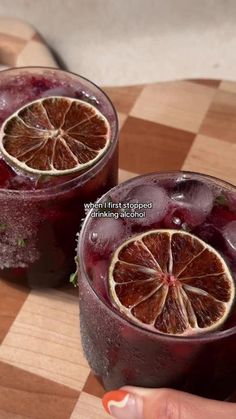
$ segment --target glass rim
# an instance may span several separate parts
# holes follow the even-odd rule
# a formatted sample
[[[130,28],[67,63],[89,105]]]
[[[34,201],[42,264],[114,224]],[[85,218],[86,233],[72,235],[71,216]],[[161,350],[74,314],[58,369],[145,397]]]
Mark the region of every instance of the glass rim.
[[[176,340],[180,342],[196,343],[200,341],[205,342],[213,341],[233,335],[236,331],[236,325],[230,328],[225,330],[213,332],[208,334],[201,333],[191,336],[169,335],[162,333],[153,331],[134,323],[129,319],[118,314],[117,310],[112,310],[109,304],[99,296],[92,284],[86,269],[83,256],[83,243],[88,224],[91,219],[90,215],[94,209],[90,209],[85,218],[80,231],[79,236],[77,250],[78,250],[77,254],[79,259],[79,269],[81,268],[91,291],[95,297],[115,318],[125,324],[127,324],[136,329],[155,338],[171,341]],[[225,181],[213,176],[198,172],[175,170],[173,171],[168,171],[152,172],[136,176],[121,183],[112,188],[99,198],[96,202],[99,202],[103,200],[105,196],[109,194],[120,186],[127,186],[134,180],[154,176],[159,176],[181,175],[181,174],[196,177],[201,177],[206,178],[216,183],[221,184],[235,191],[236,187],[229,182]]]
[[[35,190],[24,190],[8,189],[0,188],[0,194],[15,197],[21,197],[23,194],[25,198],[30,197],[31,199],[35,197],[36,198],[47,195],[58,195],[76,186],[81,185],[89,179],[91,175],[96,175],[97,173],[105,164],[107,160],[114,151],[118,141],[119,124],[117,112],[109,96],[105,93],[103,89],[90,80],[85,77],[80,75],[73,72],[54,67],[42,66],[22,66],[20,67],[12,67],[5,69],[0,72],[0,80],[1,78],[1,74],[27,70],[47,70],[61,73],[75,77],[83,80],[100,91],[101,93],[106,99],[110,105],[115,118],[115,128],[113,136],[112,135],[113,140],[108,148],[102,157],[98,161],[82,174],[58,184],[47,188]]]

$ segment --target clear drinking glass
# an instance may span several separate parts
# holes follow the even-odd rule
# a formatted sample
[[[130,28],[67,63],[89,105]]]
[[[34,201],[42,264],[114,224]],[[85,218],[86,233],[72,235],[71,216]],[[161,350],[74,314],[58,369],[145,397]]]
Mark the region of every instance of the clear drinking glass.
[[[107,390],[115,389],[125,385],[131,385],[145,387],[169,387],[216,399],[226,399],[235,390],[236,384],[236,304],[232,310],[231,315],[220,329],[212,332],[185,337],[156,333],[135,324],[123,315],[112,304],[107,285],[108,269],[113,252],[124,240],[139,232],[162,228],[187,230],[211,245],[222,255],[229,267],[235,280],[236,277],[236,187],[210,176],[186,172],[151,174],[135,178],[117,186],[99,199],[98,203],[111,202],[125,202],[135,191],[136,199],[132,202],[143,202],[149,195],[149,200],[157,204],[144,221],[138,219],[92,218],[93,209],[87,216],[80,234],[78,249],[79,266],[78,270],[80,322],[83,350],[92,370]],[[187,212],[185,206],[175,206],[170,196],[177,191],[182,198],[186,194],[184,202],[189,207]],[[160,191],[152,194],[151,189],[145,190],[148,186],[161,187],[167,194],[162,196]],[[197,206],[204,212],[198,221],[192,216]],[[162,202],[167,195],[168,199],[163,206]]]
[[[117,183],[118,165],[118,125],[116,112],[110,100],[104,92],[90,81],[78,75],[57,69],[38,67],[21,68],[5,70],[0,73],[0,125],[11,114],[24,105],[41,97],[58,96],[65,96],[79,99],[90,103],[99,109],[109,122],[111,127],[111,143],[106,152],[97,163],[82,173],[64,176],[51,177],[38,189],[28,176],[16,174],[4,160],[0,158],[0,277],[17,281],[21,279],[33,287],[47,286],[56,286],[68,280],[68,275],[75,270],[74,262],[76,239],[76,232],[80,230],[81,220],[84,216],[84,203],[94,201]]]

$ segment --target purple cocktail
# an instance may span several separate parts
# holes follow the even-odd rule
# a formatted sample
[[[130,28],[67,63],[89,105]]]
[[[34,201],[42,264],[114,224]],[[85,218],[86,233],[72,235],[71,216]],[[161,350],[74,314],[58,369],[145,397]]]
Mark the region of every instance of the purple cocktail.
[[[0,204],[1,208],[0,223],[0,277],[18,281],[23,278],[30,286],[56,286],[68,280],[68,276],[74,269],[74,253],[76,233],[80,228],[81,220],[84,216],[84,203],[94,201],[117,183],[118,162],[117,164],[117,115],[108,97],[95,85],[82,77],[56,69],[39,68],[34,67],[5,70],[0,73],[0,126],[9,119],[8,128],[11,127],[11,133],[3,138],[10,138],[16,150],[15,138],[19,139],[22,152],[17,151],[20,157],[24,154],[26,141],[35,141],[38,132],[42,133],[46,132],[42,122],[42,114],[35,112],[33,107],[27,108],[28,104],[37,100],[50,98],[52,113],[48,113],[43,109],[45,119],[51,121],[60,115],[58,108],[54,111],[54,96],[59,104],[66,98],[67,102],[73,99],[77,107],[84,103],[85,109],[104,115],[109,126],[109,145],[103,155],[92,164],[82,170],[67,172],[54,176],[49,173],[45,175],[21,169],[13,164],[4,156],[0,156]],[[11,115],[24,107],[25,119],[22,112],[17,116],[18,121],[16,126],[16,118]],[[47,158],[46,154],[41,158],[43,166]],[[80,144],[83,154],[86,147]],[[61,153],[61,165],[63,162],[63,153]],[[22,126],[26,131],[22,135]],[[31,135],[30,130],[37,133]],[[92,156],[97,153],[90,151]],[[22,125],[19,130],[19,120]],[[51,128],[51,133],[57,132]],[[27,163],[30,158],[24,158]],[[87,140],[84,134],[85,144]]]
[[[236,388],[235,354],[236,350],[236,308],[235,301],[236,255],[236,194],[235,187],[209,176],[185,172],[152,174],[135,178],[112,189],[98,201],[97,208],[90,211],[82,228],[78,247],[81,333],[84,352],[91,367],[107,390],[127,385],[146,387],[170,387],[217,399],[226,399]]]

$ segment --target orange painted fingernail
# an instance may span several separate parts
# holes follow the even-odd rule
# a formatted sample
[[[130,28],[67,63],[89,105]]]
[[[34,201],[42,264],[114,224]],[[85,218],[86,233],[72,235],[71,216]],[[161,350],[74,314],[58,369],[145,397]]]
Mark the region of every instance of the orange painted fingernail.
[[[143,410],[143,403],[142,398],[126,391],[122,390],[118,390],[116,391],[112,391],[105,394],[102,400],[103,405],[105,410],[111,415],[117,419],[142,419],[143,415],[142,416]]]
[[[123,405],[128,397],[129,393],[125,391],[121,390],[117,390],[115,391],[111,391],[107,393],[104,395],[102,400],[103,406],[107,413],[111,414],[110,407],[111,404],[115,404],[115,403]]]

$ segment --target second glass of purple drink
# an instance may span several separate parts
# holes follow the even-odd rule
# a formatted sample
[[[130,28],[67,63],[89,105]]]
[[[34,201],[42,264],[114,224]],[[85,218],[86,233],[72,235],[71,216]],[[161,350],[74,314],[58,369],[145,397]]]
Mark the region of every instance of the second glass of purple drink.
[[[30,67],[5,70],[0,73],[0,125],[13,113],[23,106],[37,99],[51,97],[66,97],[78,99],[92,105],[105,116],[110,126],[110,144],[103,156],[94,164],[82,172],[59,176],[52,176],[44,177],[42,183],[30,173],[23,173],[14,169],[8,161],[0,157],[0,277],[18,281],[22,279],[31,287],[44,287],[57,286],[68,280],[70,273],[74,271],[74,263],[76,239],[76,232],[80,230],[81,220],[84,216],[84,203],[94,201],[117,183],[118,167],[118,152],[117,148],[118,132],[117,114],[111,102],[104,92],[87,79],[71,73],[56,69]]]
[[[212,275],[198,273],[194,278],[183,278],[187,283],[185,290],[189,297],[193,291],[193,280],[199,288],[197,292],[202,298],[203,306],[197,304],[195,313],[198,324],[198,332],[191,334],[186,333],[181,334],[185,326],[180,322],[177,326],[180,332],[175,335],[166,326],[178,324],[174,304],[170,306],[169,317],[165,319],[165,323],[155,322],[156,331],[147,319],[153,314],[153,289],[147,288],[148,294],[141,294],[145,289],[139,287],[141,282],[151,281],[146,274],[151,273],[148,252],[147,259],[138,256],[139,248],[136,242],[131,242],[136,246],[134,251],[130,248],[126,250],[133,238],[140,242],[140,235],[155,231],[168,234],[186,235],[190,240],[185,248],[178,245],[175,254],[175,263],[181,263],[180,254],[190,260],[185,264],[193,270],[214,270],[218,262],[231,277],[233,289],[236,276],[236,190],[234,186],[209,176],[184,172],[173,173],[151,174],[132,179],[112,189],[99,200],[96,209],[90,211],[81,230],[78,249],[79,266],[78,273],[81,335],[84,352],[92,370],[108,391],[126,385],[146,387],[169,387],[194,393],[206,397],[223,400],[229,397],[236,387],[236,306],[232,296],[230,314],[217,328],[204,332],[202,323],[213,315],[209,308],[218,298],[227,300],[226,293],[227,282],[222,281],[222,272]],[[145,316],[140,316],[142,323],[127,313],[127,308],[141,306],[149,297],[149,304],[145,309]],[[190,253],[194,250],[193,242],[197,245],[201,244],[209,259],[204,259],[199,250],[199,257]],[[120,300],[114,299],[114,290],[111,286],[111,275],[116,273],[116,285]],[[117,256],[117,249],[125,243],[123,255],[116,264],[117,273],[112,262]],[[165,252],[154,246],[153,253],[160,253],[165,259]],[[219,278],[215,290],[212,281],[215,275]],[[146,203],[146,209],[137,208],[137,204]],[[198,300],[191,299],[192,306]],[[120,215],[128,211],[125,217]],[[184,310],[190,306],[184,305]]]

